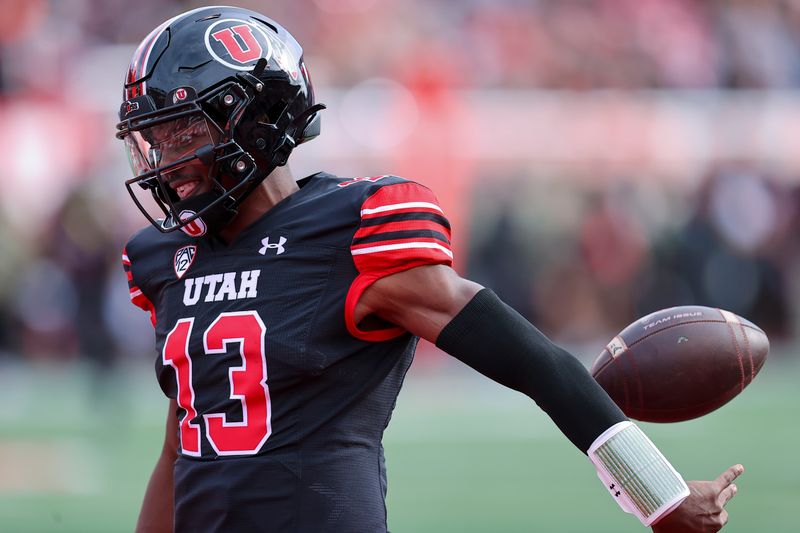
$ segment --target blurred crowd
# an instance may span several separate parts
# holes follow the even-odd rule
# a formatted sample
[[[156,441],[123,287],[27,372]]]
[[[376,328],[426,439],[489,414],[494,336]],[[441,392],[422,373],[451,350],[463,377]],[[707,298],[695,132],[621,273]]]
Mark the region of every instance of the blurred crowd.
[[[493,172],[491,162],[475,162],[478,174],[467,183],[459,222],[468,238],[458,270],[492,287],[545,331],[563,342],[591,343],[612,334],[637,317],[665,306],[696,304],[727,308],[760,324],[774,339],[791,340],[796,336],[800,281],[796,233],[800,227],[800,172],[775,171],[765,160],[727,161],[707,167],[690,188],[674,186],[669,180],[629,179],[593,184],[538,165],[534,159]],[[143,36],[163,20],[202,3],[155,0],[4,0],[0,28],[0,275],[0,357],[89,360],[106,367],[121,355],[152,355],[148,318],[127,303],[127,288],[118,261],[122,243],[144,220],[132,209],[121,183],[127,166],[112,133],[126,60]],[[542,93],[616,91],[626,97],[656,90],[668,96],[699,89],[717,96],[740,93],[758,101],[760,95],[793,94],[800,85],[800,0],[310,0],[263,2],[247,0],[236,3],[267,13],[287,27],[304,46],[318,94],[329,88],[346,89],[375,77],[402,82],[418,100],[444,87],[452,91],[533,91]],[[451,189],[436,189],[446,205]]]
[[[316,78],[324,84],[347,85],[364,78],[430,62],[432,68],[449,72],[457,84],[473,87],[506,87],[575,89],[618,88],[792,88],[800,84],[800,3],[795,0],[299,0],[265,3],[243,0],[236,4],[266,12],[287,27],[314,57]],[[4,16],[0,25],[5,58],[4,81],[11,90],[24,88],[20,84],[39,85],[71,68],[66,59],[87,48],[110,44],[137,44],[151,27],[180,12],[203,4],[195,1],[138,0],[135,4],[122,0],[3,0]],[[33,64],[14,57],[39,59]],[[42,72],[36,65],[47,66],[52,72]]]
[[[798,47],[800,43],[800,4],[794,0],[494,0],[410,2],[370,0],[316,0],[314,5],[380,5],[353,28],[347,8],[340,21],[323,12],[306,36],[314,49],[330,50],[335,83],[346,83],[354,78],[408,61],[410,52],[415,63],[433,53],[433,69],[444,68],[454,71],[454,82],[473,87],[509,87],[580,90],[603,88],[637,89],[686,88],[795,88],[800,80]],[[365,42],[386,42],[378,51],[360,45]]]
[[[598,339],[608,338],[635,319],[664,308],[681,305],[702,305],[730,310],[762,326],[774,343],[797,342],[797,303],[800,299],[800,245],[796,237],[800,228],[800,186],[772,180],[749,168],[739,167],[711,170],[699,190],[687,195],[635,181],[595,191],[562,184],[496,179],[492,185],[478,186],[474,193],[483,206],[475,215],[468,273],[472,278],[491,287],[546,332],[567,343],[596,349]],[[509,188],[498,191],[497,182]]]

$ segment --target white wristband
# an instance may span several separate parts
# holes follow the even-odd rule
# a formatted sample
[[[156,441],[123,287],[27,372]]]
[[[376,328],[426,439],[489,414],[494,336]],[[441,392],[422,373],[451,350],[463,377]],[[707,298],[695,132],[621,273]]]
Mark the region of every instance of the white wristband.
[[[635,514],[644,525],[649,526],[679,505],[689,494],[688,487],[683,479],[650,440],[636,425],[629,421],[616,424],[605,431],[594,441],[588,451],[588,456],[597,468],[598,475],[614,498],[625,512]]]

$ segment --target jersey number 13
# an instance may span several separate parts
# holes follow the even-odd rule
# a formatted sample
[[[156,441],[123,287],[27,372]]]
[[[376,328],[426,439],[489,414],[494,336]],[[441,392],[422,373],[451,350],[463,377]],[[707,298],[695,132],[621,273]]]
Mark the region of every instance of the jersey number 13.
[[[203,415],[207,439],[218,455],[251,455],[257,453],[271,434],[271,414],[264,343],[265,327],[258,313],[254,311],[221,313],[203,333],[205,355],[226,354],[229,344],[238,344],[242,365],[229,368],[230,398],[242,402],[243,421],[239,422],[228,422],[225,413],[211,413]],[[179,319],[167,336],[162,355],[163,363],[175,369],[178,385],[177,404],[186,412],[179,423],[182,454],[193,456],[201,456],[201,437],[199,424],[192,422],[197,416],[195,405],[195,393],[192,382],[192,360],[188,349],[194,318]]]

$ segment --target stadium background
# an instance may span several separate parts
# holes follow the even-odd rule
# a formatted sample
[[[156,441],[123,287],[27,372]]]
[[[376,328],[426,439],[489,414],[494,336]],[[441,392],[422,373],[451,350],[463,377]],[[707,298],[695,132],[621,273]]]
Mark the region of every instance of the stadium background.
[[[728,532],[796,532],[796,506],[800,502],[798,356],[800,181],[800,2],[667,0],[278,0],[240,3],[280,20],[303,44],[319,100],[328,104],[321,137],[293,154],[292,166],[297,176],[323,169],[343,175],[401,174],[433,187],[453,221],[458,271],[489,286],[588,365],[609,338],[635,318],[661,307],[691,303],[724,307],[759,323],[772,337],[773,352],[759,378],[734,402],[698,421],[645,428],[687,478],[710,478],[735,461],[746,464]],[[153,378],[152,335],[146,316],[129,305],[118,253],[124,240],[143,223],[121,184],[129,172],[121,144],[112,137],[125,67],[136,44],[162,20],[202,3],[155,0],[1,0],[0,21],[0,531],[131,531],[161,441],[166,403]],[[640,531],[636,519],[623,515],[603,492],[591,467],[530,401],[487,381],[426,345],[421,348],[387,434],[390,528],[396,532]]]

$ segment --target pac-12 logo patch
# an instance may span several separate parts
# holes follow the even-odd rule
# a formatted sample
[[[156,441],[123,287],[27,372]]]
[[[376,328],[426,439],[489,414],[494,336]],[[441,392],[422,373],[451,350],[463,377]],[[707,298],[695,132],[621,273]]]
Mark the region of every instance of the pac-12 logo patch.
[[[174,270],[178,279],[182,278],[191,266],[196,256],[197,249],[196,245],[188,245],[177,250],[174,257]]]
[[[272,57],[273,51],[271,41],[264,29],[256,24],[236,19],[222,19],[210,25],[205,34],[205,46],[214,60],[228,67],[238,70],[246,71],[251,70],[259,59],[264,58],[268,60]]]
[[[207,231],[207,227],[204,221],[201,218],[197,218],[181,228],[183,232],[192,237],[202,237]],[[185,210],[179,214],[179,218],[183,221],[188,219],[196,215],[195,211]]]

